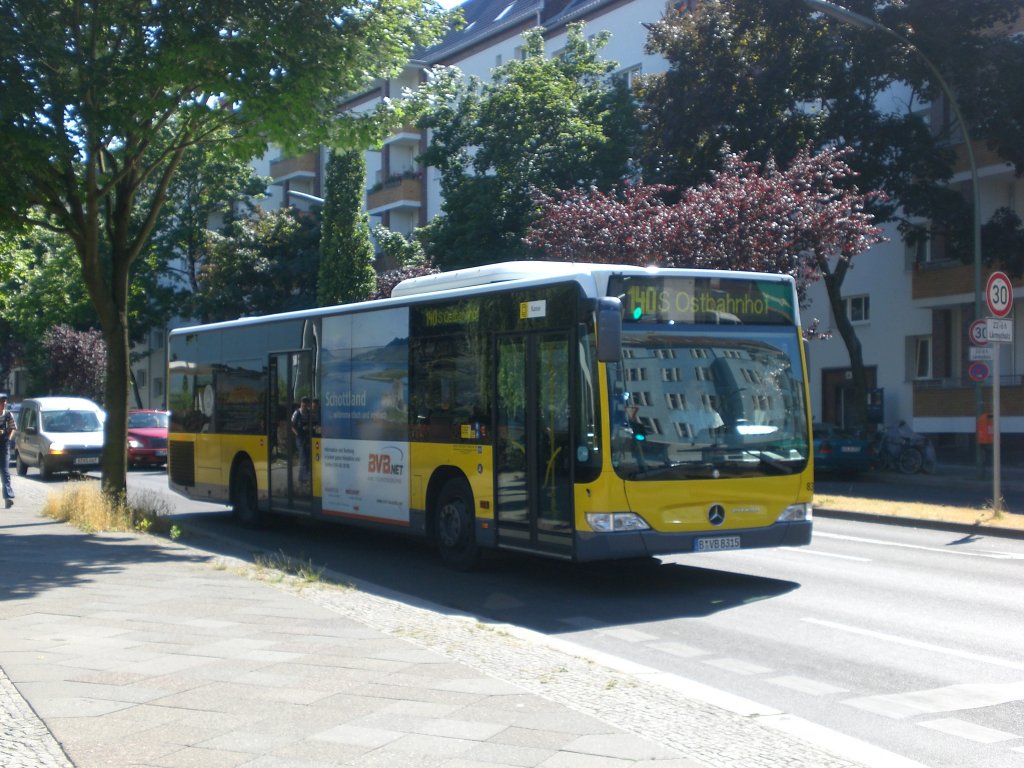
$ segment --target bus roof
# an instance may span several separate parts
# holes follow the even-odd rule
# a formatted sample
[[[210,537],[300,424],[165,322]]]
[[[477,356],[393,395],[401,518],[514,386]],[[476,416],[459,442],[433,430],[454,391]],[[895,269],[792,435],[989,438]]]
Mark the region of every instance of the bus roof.
[[[473,267],[410,278],[399,283],[392,291],[392,297],[396,298],[456,289],[482,286],[490,284],[515,280],[539,280],[582,274],[592,274],[596,268],[604,265],[585,264],[565,262],[525,261],[514,261]]]
[[[418,302],[443,295],[453,298],[471,294],[482,288],[500,289],[504,283],[515,282],[527,287],[557,279],[577,281],[587,295],[594,297],[606,295],[609,279],[614,275],[656,275],[668,273],[678,276],[704,277],[719,270],[666,267],[644,267],[629,265],[575,262],[529,261],[512,261],[438,273],[407,279],[395,286],[390,299],[381,299],[344,305],[297,310],[271,315],[247,317],[173,329],[170,333],[174,335],[200,330],[258,324],[269,320],[317,317],[327,314],[389,305],[396,299]],[[729,276],[765,281],[792,282],[791,276],[767,273],[728,271]]]

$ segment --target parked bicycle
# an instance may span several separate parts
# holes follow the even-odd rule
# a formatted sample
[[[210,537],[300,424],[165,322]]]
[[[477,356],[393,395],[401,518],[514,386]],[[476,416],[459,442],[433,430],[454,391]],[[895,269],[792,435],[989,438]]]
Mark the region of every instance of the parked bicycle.
[[[898,433],[894,434],[883,427],[879,431],[876,438],[876,451],[879,469],[898,471],[904,474],[914,474],[920,472],[930,473],[934,471],[936,460],[934,447],[930,439],[923,435],[911,432],[906,426],[905,422],[901,422]]]

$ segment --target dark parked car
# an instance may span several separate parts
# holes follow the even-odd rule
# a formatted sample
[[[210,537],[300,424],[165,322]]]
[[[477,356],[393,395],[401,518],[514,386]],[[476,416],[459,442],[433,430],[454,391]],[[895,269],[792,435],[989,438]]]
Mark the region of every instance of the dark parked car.
[[[167,453],[169,413],[165,411],[153,410],[131,410],[128,415],[127,430],[127,460],[129,467],[138,465],[161,466],[167,464]]]
[[[878,457],[872,440],[828,423],[814,423],[813,427],[814,465],[816,473],[829,474],[856,475],[876,468]]]

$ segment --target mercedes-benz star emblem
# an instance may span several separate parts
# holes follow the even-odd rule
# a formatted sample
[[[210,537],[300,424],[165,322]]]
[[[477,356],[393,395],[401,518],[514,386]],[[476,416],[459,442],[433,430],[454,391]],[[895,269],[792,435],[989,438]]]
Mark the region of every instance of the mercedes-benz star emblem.
[[[726,514],[725,508],[719,504],[715,504],[710,507],[708,513],[708,519],[711,524],[717,526],[721,525],[724,522]]]

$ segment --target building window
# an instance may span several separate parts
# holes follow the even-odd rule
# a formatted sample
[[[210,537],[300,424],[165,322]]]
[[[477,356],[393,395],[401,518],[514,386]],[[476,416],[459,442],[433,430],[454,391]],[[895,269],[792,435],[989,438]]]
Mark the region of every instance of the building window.
[[[692,440],[695,435],[694,427],[688,423],[684,423],[674,422],[673,425],[675,429],[677,437]]]
[[[153,379],[152,395],[155,397],[162,397],[164,394],[164,379],[161,377],[157,377]]]
[[[135,376],[137,385],[140,387],[146,387],[147,379],[147,373],[145,369],[138,369]]]
[[[637,84],[637,80],[642,72],[641,65],[637,64],[630,67],[624,68],[616,72],[612,76],[612,80],[617,83],[621,82],[626,87],[631,90]]]
[[[665,394],[667,407],[671,410],[687,410],[687,401],[685,393],[673,392],[669,392]]]
[[[642,406],[647,407],[651,405],[651,399],[650,392],[636,391],[629,394],[631,404],[635,406]]]
[[[859,296],[848,297],[845,301],[848,320],[853,323],[867,323],[870,319],[870,295],[861,295]]]
[[[908,367],[911,380],[924,380],[932,378],[932,340],[930,336],[908,337]]]

